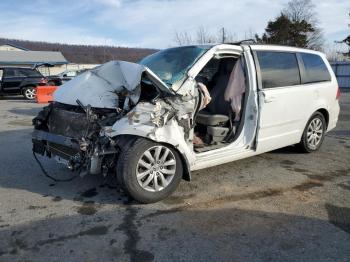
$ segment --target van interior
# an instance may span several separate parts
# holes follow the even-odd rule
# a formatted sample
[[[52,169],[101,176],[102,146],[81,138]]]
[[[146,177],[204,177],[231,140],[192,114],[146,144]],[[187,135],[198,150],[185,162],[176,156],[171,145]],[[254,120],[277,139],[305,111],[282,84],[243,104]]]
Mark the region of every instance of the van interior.
[[[194,149],[196,153],[204,152],[220,148],[234,141],[239,135],[243,126],[243,117],[247,94],[248,91],[247,86],[246,73],[244,65],[244,59],[230,54],[214,56],[201,71],[197,76],[196,81],[204,84],[207,88],[211,97],[210,103],[204,108],[197,112],[195,116],[195,123],[194,132],[195,136],[194,143]],[[236,70],[236,66],[241,66],[241,70]],[[237,102],[240,110],[235,110],[232,108],[237,108]],[[236,105],[232,106],[233,99]],[[228,98],[231,94],[232,100]]]

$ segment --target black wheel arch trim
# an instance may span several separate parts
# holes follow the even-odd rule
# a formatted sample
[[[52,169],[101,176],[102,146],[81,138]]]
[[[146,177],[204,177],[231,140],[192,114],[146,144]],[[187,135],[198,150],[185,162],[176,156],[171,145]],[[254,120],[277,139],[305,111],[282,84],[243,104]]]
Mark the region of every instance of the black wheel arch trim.
[[[319,113],[322,114],[325,119],[326,123],[326,127],[325,128],[326,132],[327,132],[329,120],[329,114],[328,110],[327,110],[324,108],[320,108],[318,109],[312,113],[310,117],[307,120],[305,124],[305,126],[301,135],[300,140],[300,142],[303,136],[304,130],[306,127],[306,126],[310,120],[315,114],[315,113]]]
[[[22,94],[24,90],[25,89],[29,87],[37,88],[36,87],[36,85],[32,84],[27,84],[20,86],[20,90]]]

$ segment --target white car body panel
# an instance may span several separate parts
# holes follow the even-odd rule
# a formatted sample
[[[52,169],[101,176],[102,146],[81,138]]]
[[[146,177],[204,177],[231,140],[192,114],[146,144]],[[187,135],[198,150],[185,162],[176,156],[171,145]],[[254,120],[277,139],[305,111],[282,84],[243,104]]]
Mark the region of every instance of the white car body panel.
[[[261,46],[257,45],[251,46],[216,45],[203,55],[188,72],[188,77],[181,84],[179,88],[174,88],[177,94],[185,97],[195,95],[195,77],[214,55],[221,54],[230,54],[239,56],[244,53],[249,79],[249,97],[247,102],[244,127],[239,137],[232,143],[224,147],[201,153],[195,153],[192,145],[183,139],[184,134],[181,127],[174,120],[155,131],[150,119],[151,112],[155,109],[149,105],[135,106],[135,114],[144,115],[144,120],[134,125],[130,125],[127,118],[118,121],[113,127],[110,136],[116,136],[126,134],[130,134],[149,138],[157,142],[170,144],[179,150],[189,164],[191,170],[197,170],[241,159],[297,143],[299,142],[306,124],[311,115],[316,111],[323,108],[329,112],[329,121],[328,130],[334,129],[339,112],[339,105],[336,99],[337,85],[336,79],[324,55],[318,52],[291,47],[269,46]],[[255,63],[251,50],[255,51],[262,50],[297,52],[308,52],[320,55],[329,69],[333,81],[304,85],[258,90]],[[193,132],[189,135],[193,136]]]
[[[329,114],[328,131],[335,127],[339,112],[339,102],[335,99],[338,85],[334,74],[324,55],[318,52],[289,47],[258,45],[233,45],[224,44],[213,46],[195,63],[181,83],[174,84],[171,90],[151,71],[144,66],[126,63],[110,64],[131,77],[125,80],[129,83],[130,99],[137,100],[140,95],[132,92],[141,92],[135,87],[139,85],[142,73],[146,72],[151,80],[158,88],[167,92],[177,92],[175,96],[166,102],[162,100],[155,103],[147,102],[138,102],[135,107],[112,126],[104,128],[103,133],[112,138],[125,135],[133,135],[147,138],[156,142],[170,144],[179,151],[185,159],[190,170],[196,170],[221,164],[244,158],[300,142],[303,131],[308,120],[314,112],[320,109],[325,109]],[[198,94],[195,77],[214,55],[225,54],[235,56],[244,55],[247,75],[249,85],[247,94],[245,112],[242,119],[244,124],[238,139],[224,147],[197,154],[193,148],[193,128],[186,131],[186,124],[193,120],[196,107],[196,98]],[[254,57],[252,52],[264,50],[295,52],[307,52],[320,55],[325,62],[331,75],[331,82],[325,82],[259,90],[259,85]],[[112,74],[108,75],[115,86],[96,78],[91,71],[77,77],[60,88],[55,92],[55,100],[67,104],[76,104],[76,98],[82,99],[82,103],[97,107],[113,108],[115,96],[106,96],[105,90],[112,92],[126,86],[124,82]],[[84,94],[83,88],[90,87],[95,84],[102,85],[102,89],[96,89],[93,93],[94,97],[89,94]],[[77,82],[79,87],[67,92]],[[170,115],[176,111],[176,118]]]
[[[328,131],[334,128],[337,121],[337,117],[339,113],[339,102],[335,99],[338,86],[335,76],[325,56],[320,52],[291,47],[260,45],[252,45],[252,51],[270,51],[293,52],[309,53],[319,55],[325,63],[331,76],[331,82],[325,82],[306,84],[276,88],[271,88],[260,90],[259,95],[260,106],[259,110],[260,114],[260,120],[258,129],[257,146],[257,153],[261,153],[299,143],[308,120],[315,111],[322,109],[326,109],[329,114],[329,120]]]

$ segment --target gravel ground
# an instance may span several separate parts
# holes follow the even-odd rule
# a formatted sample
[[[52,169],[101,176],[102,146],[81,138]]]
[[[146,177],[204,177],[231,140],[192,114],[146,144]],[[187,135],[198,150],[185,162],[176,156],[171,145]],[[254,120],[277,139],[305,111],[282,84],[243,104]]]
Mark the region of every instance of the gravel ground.
[[[31,119],[39,111],[41,106],[17,97],[8,97],[0,100],[0,220],[0,261],[206,261],[350,261],[350,93],[343,93],[341,100],[341,115],[338,127],[328,134],[320,151],[313,154],[301,154],[290,147],[239,161],[199,171],[193,173],[193,181],[181,183],[177,191],[169,198],[156,204],[142,205],[133,202],[113,187],[114,180],[91,175],[66,183],[55,183],[43,176],[31,154]],[[67,178],[73,174],[52,160],[42,159],[45,168],[54,176]]]

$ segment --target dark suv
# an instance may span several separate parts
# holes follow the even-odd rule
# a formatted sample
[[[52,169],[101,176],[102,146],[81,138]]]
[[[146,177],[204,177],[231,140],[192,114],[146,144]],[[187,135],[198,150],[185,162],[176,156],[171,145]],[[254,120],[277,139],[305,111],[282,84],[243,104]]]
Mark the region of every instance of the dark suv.
[[[13,95],[22,94],[25,98],[30,100],[35,99],[36,95],[36,86],[41,85],[46,85],[47,80],[41,73],[34,69],[27,68],[11,67],[0,67],[0,94]]]

